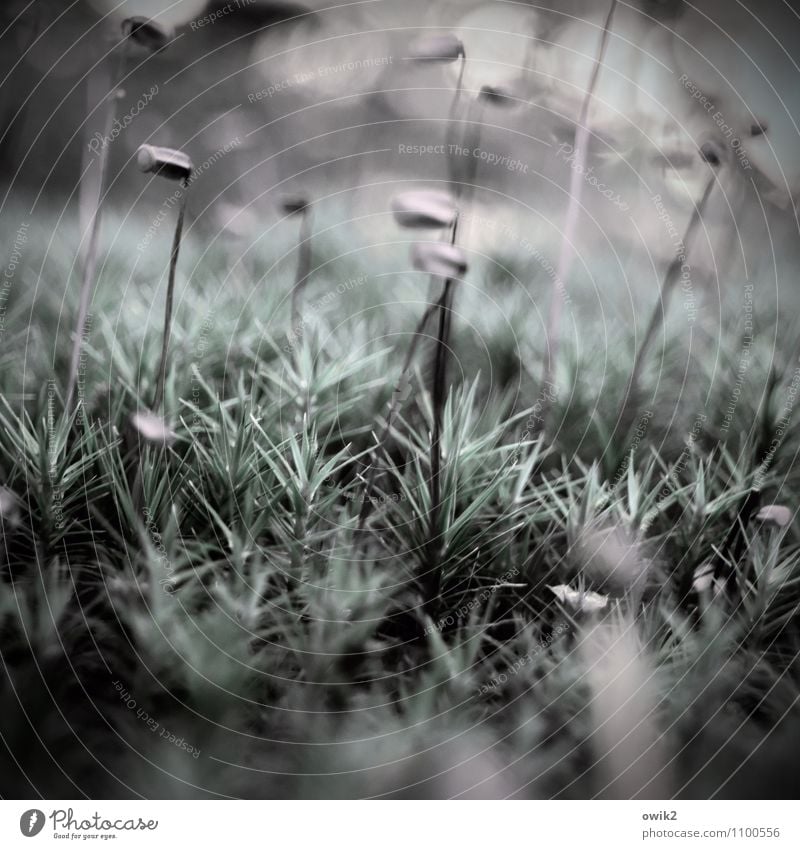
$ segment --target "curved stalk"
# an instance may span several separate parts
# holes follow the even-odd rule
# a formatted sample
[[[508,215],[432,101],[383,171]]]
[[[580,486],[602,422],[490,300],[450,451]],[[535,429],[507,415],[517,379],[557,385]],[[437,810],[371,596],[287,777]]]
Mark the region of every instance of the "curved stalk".
[[[616,422],[623,427],[623,433],[627,428],[626,421],[632,408],[637,405],[639,392],[639,382],[645,359],[652,344],[659,326],[663,321],[673,292],[681,272],[682,260],[679,255],[671,261],[661,285],[659,297],[637,351]],[[688,257],[691,245],[694,239],[712,191],[717,179],[716,175],[712,174],[706,185],[701,199],[695,206],[683,239],[683,253]]]
[[[427,580],[423,582],[425,586],[424,599],[426,605],[433,605],[438,597],[441,586],[441,551],[440,532],[442,456],[441,447],[442,424],[446,393],[448,340],[450,327],[449,314],[452,299],[453,279],[449,277],[445,282],[442,294],[437,306],[439,320],[434,361],[432,391],[433,423],[431,441],[431,466],[430,493],[431,501]],[[450,243],[456,244],[459,222],[457,217],[453,225]]]
[[[549,311],[546,339],[549,347],[545,360],[542,377],[542,387],[555,384],[554,378],[560,344],[560,330],[564,301],[562,289],[568,277],[574,258],[574,244],[581,201],[590,132],[587,124],[591,105],[606,53],[618,0],[612,0],[605,22],[591,77],[581,108],[575,134],[574,147],[576,158],[570,181],[570,194]],[[541,430],[545,427],[549,402],[545,400],[540,419]]]
[[[406,378],[426,325],[432,316],[438,312],[439,317],[433,375],[432,399],[434,415],[431,450],[431,483],[432,502],[430,544],[435,545],[435,529],[438,525],[441,466],[441,424],[444,402],[446,375],[446,344],[449,334],[452,291],[452,279],[447,279],[440,297],[427,307],[417,327],[402,367],[398,386]],[[466,52],[462,48],[459,72],[449,112],[446,138],[448,147],[450,180],[457,200],[461,197],[463,185],[456,177],[454,164],[457,160],[450,151],[452,134],[456,131],[455,123],[463,90],[463,82],[466,65]],[[363,530],[371,503],[371,497],[378,471],[377,458],[370,468],[365,487],[364,499],[359,515],[357,530]],[[403,400],[400,393],[394,393],[386,421],[376,447],[379,451],[384,446]],[[455,245],[459,220],[457,215],[452,227],[450,244]],[[436,278],[432,278],[428,300],[432,300]],[[435,578],[433,592],[437,595],[440,578]],[[469,127],[465,127],[462,133],[462,145],[465,141]],[[434,565],[431,572],[438,573],[438,565]],[[434,563],[438,563],[438,558],[434,552]]]
[[[434,434],[440,433],[441,425],[436,424],[437,418],[441,422],[441,410],[443,403],[439,401],[439,412],[437,417],[437,387],[438,385],[438,397],[443,397],[446,374],[446,362],[444,358],[446,352],[447,324],[442,327],[442,316],[447,314],[448,306],[451,297],[452,281],[446,280],[440,298],[427,307],[416,328],[401,369],[398,386],[403,382],[409,371],[424,330],[431,317],[438,312],[439,316],[433,378]],[[357,531],[363,530],[369,513],[371,498],[378,472],[378,466],[374,462],[370,467],[365,487],[364,499],[359,515]],[[392,398],[388,415],[376,447],[376,452],[383,448],[389,435],[393,422],[403,403],[402,395],[396,392]],[[432,446],[431,465],[440,467],[440,460],[434,460],[434,456],[439,450],[440,438],[436,437]],[[452,225],[450,243],[455,244],[458,225],[458,216]]]
[[[311,243],[312,231],[312,214],[310,208],[306,207],[302,213],[302,220],[299,237],[298,250],[298,262],[295,280],[291,295],[291,320],[293,329],[298,328],[300,323],[303,295],[311,273],[312,257]]]
[[[466,52],[461,55],[459,74],[449,112],[446,137],[447,148],[449,153],[453,135],[456,131],[456,126],[455,124],[463,90],[463,82],[466,64]],[[452,173],[452,163],[451,165],[451,175]]]
[[[402,367],[398,384],[402,383],[407,376],[424,330],[433,314],[444,309],[447,316],[445,327],[439,329],[439,338],[447,338],[449,327],[449,310],[446,299],[450,293],[446,283],[440,299],[433,303],[433,293],[436,279],[432,277],[429,291],[429,304],[415,329],[413,338]],[[449,153],[451,134],[453,130],[463,90],[463,82],[466,65],[466,52],[462,50],[458,77],[448,117],[447,145]],[[369,511],[370,501],[378,471],[374,462],[369,471],[365,487],[364,499],[359,515],[357,531],[363,530]],[[400,393],[395,393],[392,398],[388,415],[377,444],[376,451],[380,451],[385,444],[395,418],[399,411],[403,401]],[[450,180],[455,186],[456,199],[460,196],[461,185],[454,180]],[[456,218],[451,236],[451,244],[454,244],[458,219]],[[452,178],[454,174],[451,156],[450,173]]]
[[[168,284],[165,307],[165,316],[161,357],[153,405],[153,412],[159,412],[163,404],[170,337],[176,272],[186,208],[188,190],[190,179],[185,177],[182,181],[182,196],[171,253]]]
[[[89,240],[85,255],[78,312],[72,349],[65,406],[68,413],[71,411],[76,385],[83,339],[83,334],[96,275],[97,257],[103,202],[107,180],[110,144],[109,140],[117,114],[118,89],[127,61],[129,40],[125,36],[120,46],[117,67],[112,81],[113,89],[109,96],[104,135],[105,142],[100,153],[100,174],[98,192],[92,216]]]

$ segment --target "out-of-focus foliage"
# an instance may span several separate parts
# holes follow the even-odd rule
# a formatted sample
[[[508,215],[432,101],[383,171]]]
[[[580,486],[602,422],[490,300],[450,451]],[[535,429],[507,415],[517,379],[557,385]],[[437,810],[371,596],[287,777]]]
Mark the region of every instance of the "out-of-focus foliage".
[[[422,285],[417,275],[346,254],[327,241],[317,248],[301,338],[288,336],[290,268],[232,275],[222,245],[210,251],[190,232],[185,265],[194,269],[177,309],[166,410],[177,436],[171,446],[137,444],[125,422],[151,398],[158,353],[157,276],[138,266],[126,287],[135,239],[120,240],[106,258],[92,313],[83,388],[90,426],[64,420],[59,396],[69,340],[52,341],[73,251],[68,239],[50,247],[32,229],[6,319],[1,358],[25,352],[25,368],[3,368],[0,380],[0,469],[4,498],[0,580],[2,795],[199,797],[550,796],[629,795],[667,790],[683,797],[795,794],[786,760],[797,731],[800,547],[797,528],[747,522],[738,540],[725,540],[757,481],[764,505],[776,501],[796,510],[800,484],[789,439],[763,468],[761,433],[773,434],[791,376],[779,379],[766,406],[760,393],[769,380],[770,358],[757,353],[738,391],[733,425],[722,434],[719,413],[737,385],[739,295],[729,297],[719,334],[721,358],[712,375],[699,348],[682,363],[680,321],[674,324],[660,377],[645,375],[652,412],[641,433],[614,433],[613,412],[625,387],[634,331],[616,320],[604,360],[591,345],[570,349],[551,423],[539,438],[530,429],[539,391],[528,369],[541,353],[521,351],[513,322],[530,317],[530,295],[490,258],[459,296],[455,350],[462,373],[452,387],[444,424],[443,582],[436,605],[419,605],[427,525],[429,396],[416,379],[389,441],[388,454],[365,530],[356,531],[367,453],[398,377],[400,348],[419,315]],[[560,601],[549,588],[562,586],[609,600],[591,608]],[[675,404],[686,367],[697,376],[692,395]],[[592,316],[592,295],[575,292],[574,311]],[[715,583],[695,584],[695,574],[709,565],[723,577]],[[606,299],[626,295],[609,280]],[[485,347],[481,356],[470,333],[479,331]],[[134,494],[137,468],[141,476],[141,505]]]

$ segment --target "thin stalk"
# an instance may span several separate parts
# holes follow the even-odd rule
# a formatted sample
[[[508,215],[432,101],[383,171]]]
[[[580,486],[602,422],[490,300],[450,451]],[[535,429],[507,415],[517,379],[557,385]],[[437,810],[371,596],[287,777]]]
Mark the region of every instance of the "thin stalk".
[[[91,125],[87,121],[84,134],[84,146],[82,152],[78,200],[80,234],[90,233],[93,219],[98,200],[98,191],[101,174],[91,174],[93,160],[97,158],[99,151],[94,152],[90,135]],[[108,62],[101,62],[89,73],[86,86],[86,104],[87,116],[95,109],[98,103],[104,104],[117,81],[112,79],[113,70]],[[82,272],[86,263],[88,240],[83,238],[80,245],[79,266]],[[106,113],[104,109],[100,116],[102,125],[106,120]]]
[[[471,103],[467,119],[468,123],[465,129],[462,139],[462,145],[473,151],[479,148],[481,141],[485,104],[477,100]],[[470,155],[468,159],[468,168],[464,175],[463,183],[456,183],[456,198],[464,205],[470,200],[477,178],[478,160]],[[454,286],[444,292],[445,300],[443,308],[445,325],[442,338],[449,339],[453,312]],[[450,244],[454,244],[455,230]],[[462,226],[462,240],[464,235]]]
[[[458,109],[463,91],[463,81],[466,63],[466,54],[463,53],[460,62],[460,68],[456,86],[450,108],[448,118],[446,138],[448,145],[448,153],[450,143],[452,139],[452,134],[455,129],[455,122],[457,117]]]
[[[598,51],[576,128],[574,147],[576,159],[570,181],[570,194],[549,312],[546,338],[549,346],[542,375],[542,386],[553,385],[560,343],[560,328],[564,302],[563,288],[570,272],[574,256],[574,244],[579,213],[587,158],[589,137],[588,116],[606,53],[618,0],[613,0],[605,21]],[[543,429],[549,402],[545,401],[545,408],[540,415],[541,425]]]
[[[291,295],[291,305],[292,327],[294,329],[299,327],[303,296],[311,271],[312,260],[311,241],[312,233],[311,210],[307,207],[302,213],[302,221],[299,238],[298,249],[298,262],[295,281]]]
[[[118,88],[127,62],[128,46],[128,38],[125,36],[119,49],[118,62],[115,75],[112,81],[113,90],[109,95],[104,137],[105,144],[101,147],[100,158],[100,175],[97,198],[93,210],[88,246],[86,250],[79,304],[71,357],[65,406],[68,413],[70,412],[75,391],[80,361],[83,333],[96,276],[97,258],[102,211],[102,204],[106,190],[110,145],[110,137],[117,112]]]
[[[479,148],[481,141],[484,105],[477,97],[470,104],[465,119],[463,131],[461,137],[461,145],[464,150],[474,151]],[[475,185],[478,166],[478,161],[473,155],[465,156],[456,155],[455,160],[459,163],[466,159],[466,165],[463,172],[463,176],[461,180],[454,179],[456,201],[469,201]],[[456,171],[459,169],[453,169],[453,177],[457,176]]]
[[[456,123],[463,90],[463,81],[467,62],[466,51],[461,54],[459,73],[449,112],[446,137],[448,156],[448,170],[451,184],[456,200],[460,199],[462,185],[457,179],[457,169],[455,163],[460,161],[462,157],[450,153],[451,147],[454,143],[452,138],[458,129]],[[429,299],[433,308],[437,308],[433,305],[436,282],[432,277],[429,289]],[[466,141],[467,126],[461,132],[461,142],[463,147]]]
[[[447,315],[447,324],[444,330],[444,339],[449,334],[449,310],[445,298],[450,293],[445,284],[441,298],[427,307],[416,328],[402,367],[399,382],[403,381],[409,373],[414,356],[427,323],[436,311],[444,308]],[[451,132],[455,122],[463,90],[463,81],[466,65],[466,52],[461,54],[459,74],[449,112],[447,138],[451,139]],[[369,471],[365,487],[364,499],[359,515],[357,530],[362,531],[369,513],[370,501],[378,471],[377,464],[373,463]],[[395,418],[402,404],[402,399],[399,394],[395,394],[392,399],[386,422],[383,428],[376,447],[378,452],[384,447]],[[436,279],[432,277],[429,298],[432,300]],[[456,198],[460,196],[461,185],[454,181],[456,189]],[[454,244],[456,223],[453,228],[451,244]],[[451,157],[451,177],[453,172]]]
[[[442,463],[441,440],[443,415],[445,403],[447,370],[447,346],[449,330],[448,312],[454,280],[449,277],[445,282],[442,294],[437,306],[439,320],[434,361],[432,392],[433,420],[431,443],[431,467],[430,490],[431,501],[428,561],[428,574],[425,603],[431,605],[438,596],[441,585],[441,574],[440,563],[441,547],[439,529],[439,523],[441,508],[441,485]],[[452,228],[450,244],[456,244],[458,229],[458,217],[457,216]]]
[[[161,358],[153,405],[153,411],[159,413],[163,404],[170,337],[176,272],[184,222],[189,184],[189,178],[184,178],[182,182],[182,197],[172,246],[165,309],[165,317]]]
[[[439,346],[447,337],[448,323],[442,328],[442,316],[446,314],[452,286],[447,285],[453,282],[448,280],[444,285],[442,293],[438,299],[427,307],[416,328],[401,369],[400,382],[407,376],[425,328],[433,315],[439,312],[439,325],[437,333],[437,351],[434,366],[434,399],[436,395],[437,373],[441,373],[440,377],[442,395],[446,371],[442,374],[442,369],[446,367],[446,362],[440,357]],[[371,498],[378,472],[377,458],[370,467],[365,487],[364,499],[359,515],[357,530],[363,531],[371,503]],[[392,399],[389,412],[376,447],[377,453],[384,447],[395,418],[404,400],[399,394],[395,394]],[[457,217],[451,232],[450,244],[455,244],[458,224]],[[434,400],[434,432],[439,433],[442,427],[436,427],[436,401]],[[440,440],[437,439],[437,449]],[[434,463],[432,455],[432,468]]]
[[[450,114],[451,120],[455,115],[456,109],[463,90],[463,81],[467,59],[465,50],[461,55],[460,68],[453,100],[451,106],[451,110]]]
[[[636,352],[632,368],[618,415],[617,422],[625,429],[630,410],[637,405],[639,390],[639,383],[645,359],[654,340],[658,329],[664,320],[669,303],[679,277],[683,263],[688,256],[717,177],[713,173],[707,183],[701,199],[694,209],[683,239],[683,250],[681,256],[676,256],[669,265],[661,285],[660,294],[640,344]]]

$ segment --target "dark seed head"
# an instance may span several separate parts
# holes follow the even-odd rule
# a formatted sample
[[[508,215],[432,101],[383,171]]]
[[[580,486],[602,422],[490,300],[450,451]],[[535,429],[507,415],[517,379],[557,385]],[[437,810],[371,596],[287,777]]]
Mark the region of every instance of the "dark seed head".
[[[718,144],[712,141],[706,141],[700,149],[700,154],[702,159],[713,167],[716,168],[722,164],[722,151]]]
[[[757,137],[766,134],[768,130],[768,125],[763,121],[758,121],[751,126],[750,133],[752,137]]]
[[[152,53],[156,53],[166,47],[174,38],[174,30],[162,24],[142,16],[134,16],[124,20],[122,26],[123,34],[140,46]]]
[[[297,215],[305,212],[310,204],[307,198],[302,195],[291,195],[283,198],[280,202],[280,207],[285,215]]]
[[[499,107],[510,108],[514,106],[516,102],[514,98],[508,89],[498,86],[491,86],[487,85],[482,87],[478,95],[479,99],[488,104]]]

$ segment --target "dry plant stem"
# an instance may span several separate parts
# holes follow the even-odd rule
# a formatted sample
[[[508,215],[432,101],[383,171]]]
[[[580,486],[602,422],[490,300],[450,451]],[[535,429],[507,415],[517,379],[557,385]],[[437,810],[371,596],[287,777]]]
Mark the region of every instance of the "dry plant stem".
[[[97,198],[93,210],[88,246],[86,250],[78,312],[74,335],[65,405],[67,412],[71,411],[77,380],[84,329],[96,275],[97,257],[101,220],[101,209],[106,187],[110,145],[108,141],[100,150],[100,175]],[[121,43],[116,71],[112,81],[113,89],[109,94],[104,136],[105,141],[110,138],[117,112],[118,88],[126,65],[128,49],[128,40],[126,36]]]
[[[682,262],[680,257],[676,257],[670,264],[663,279],[659,297],[639,346],[636,352],[631,372],[617,419],[618,424],[625,432],[630,412],[638,405],[639,382],[646,357],[654,340],[659,327],[663,321],[673,292],[681,272]],[[716,182],[716,175],[712,174],[707,183],[703,195],[694,209],[683,239],[683,249],[687,257],[699,226],[711,193]]]
[[[413,338],[402,367],[400,377],[401,383],[409,371],[420,340],[428,321],[435,312],[439,311],[439,326],[437,342],[437,364],[439,359],[438,340],[446,338],[449,327],[448,304],[451,281],[446,281],[440,300],[427,307],[415,330]],[[363,530],[369,511],[373,491],[378,471],[377,462],[377,454],[384,446],[402,402],[399,395],[392,399],[388,415],[376,448],[376,461],[371,465],[365,487],[364,499],[359,515],[357,531]],[[461,56],[459,74],[448,118],[448,138],[456,117],[463,89],[463,81],[466,63],[466,53]],[[455,243],[458,222],[456,218],[451,235],[451,244]],[[460,195],[461,184],[456,184],[456,196]],[[434,431],[437,432],[441,429],[434,422]],[[434,370],[434,388],[436,379],[436,364]],[[432,278],[431,293],[436,283]]]
[[[439,319],[433,373],[432,399],[433,413],[433,421],[431,443],[431,467],[430,494],[431,498],[429,544],[425,598],[426,604],[433,605],[438,597],[441,585],[441,575],[440,562],[441,548],[439,522],[441,510],[441,482],[442,466],[441,443],[442,422],[445,403],[447,370],[447,356],[449,327],[448,314],[454,280],[450,278],[445,281],[442,295],[437,305]],[[453,225],[450,243],[455,245],[458,231],[458,216]]]
[[[461,139],[461,147],[465,150],[473,151],[480,148],[485,107],[479,99],[474,99],[470,104],[465,117],[465,121]],[[467,157],[455,156],[456,162],[460,164],[466,158],[466,163],[461,181],[455,181],[455,195],[460,207],[471,200],[477,181],[478,161],[473,155]]]
[[[476,150],[480,147],[485,106],[478,101],[472,101],[467,117],[468,122],[461,140],[462,146],[466,149]],[[470,166],[465,176],[464,184],[456,183],[456,197],[462,206],[466,205],[471,198],[477,179],[477,173],[478,161],[471,155],[468,160]],[[452,286],[446,293],[446,298],[443,309],[445,325],[442,338],[449,340],[453,309],[454,290]],[[455,228],[459,224],[455,223],[451,244],[455,244]],[[462,225],[462,239],[464,234]]]
[[[431,468],[430,491],[431,498],[430,531],[428,558],[428,584],[425,603],[432,604],[438,596],[441,583],[439,529],[441,493],[441,431],[446,392],[447,360],[447,347],[450,334],[453,291],[453,279],[447,279],[437,306],[439,320],[434,361],[432,390],[433,422],[431,445]],[[474,100],[470,107],[461,145],[474,150],[479,147],[482,127],[483,111],[479,102]],[[456,183],[456,198],[469,200],[476,179],[477,161],[469,157],[470,165],[463,183]],[[460,221],[457,216],[452,228],[450,244],[455,245]]]
[[[444,308],[446,314],[445,339],[449,332],[449,306],[446,300],[441,300],[428,306],[415,330],[413,338],[401,370],[400,382],[405,378],[409,371],[420,340],[428,321],[435,312]],[[463,91],[463,81],[466,64],[466,53],[461,55],[459,74],[448,118],[448,138],[450,138],[450,130],[454,125]],[[376,463],[373,463],[369,471],[365,489],[364,500],[359,515],[357,531],[363,530],[369,511],[370,501],[378,471]],[[375,451],[379,453],[384,446],[390,432],[394,419],[399,411],[402,402],[399,396],[393,398],[387,418]],[[429,298],[432,299],[436,279],[432,277]],[[454,244],[457,224],[456,220],[453,229],[451,244]],[[449,292],[445,284],[441,299],[445,299]],[[456,184],[456,197],[459,197],[461,188],[460,184]]]
[[[176,271],[184,223],[189,183],[189,178],[185,178],[182,182],[182,196],[171,253],[168,284],[166,296],[162,351],[152,410],[159,414],[163,405],[171,327]]]
[[[452,141],[452,133],[457,130],[456,121],[463,91],[463,81],[466,65],[466,53],[462,53],[459,74],[448,117],[446,139],[448,152]],[[452,156],[449,156],[449,172],[454,190],[456,200],[460,199],[462,185],[453,179],[455,175],[455,170]],[[436,281],[432,278],[429,290],[429,299],[434,310],[433,297]],[[461,141],[463,147],[465,143],[466,128],[463,129]]]
[[[99,172],[93,181],[91,177],[92,162],[98,156],[92,150],[90,132],[91,128],[87,120],[84,130],[83,147],[80,169],[80,178],[78,190],[78,215],[81,234],[90,233],[93,219],[98,202],[101,176]],[[88,73],[86,85],[86,105],[87,117],[95,108],[98,103],[106,104],[106,109],[102,110],[102,123],[106,125],[107,115],[107,98],[117,81],[112,78],[113,70],[107,61],[98,64]],[[81,239],[79,259],[79,266],[82,274],[86,263],[88,239]]]
[[[449,151],[449,144],[452,140],[451,132],[456,128],[455,123],[463,90],[463,81],[466,63],[466,54],[463,54],[460,61],[460,69],[455,91],[451,104],[448,119],[446,138]]]
[[[302,213],[302,221],[299,238],[298,249],[298,263],[294,285],[292,289],[291,302],[291,312],[292,330],[297,333],[300,323],[303,295],[310,275],[312,259],[311,246],[312,225],[310,209],[306,208]]]
[[[553,283],[546,338],[549,348],[546,355],[542,378],[542,387],[554,384],[554,378],[560,344],[560,328],[564,302],[563,287],[569,275],[574,257],[574,245],[581,201],[590,132],[587,124],[592,101],[597,85],[610,37],[614,14],[617,7],[617,0],[613,0],[605,21],[598,51],[589,83],[582,105],[576,129],[574,146],[576,162],[571,174],[569,199],[556,274]],[[544,429],[549,402],[545,400],[540,419],[540,428]]]
[[[450,117],[451,121],[455,117],[455,113],[463,90],[463,81],[467,59],[465,50],[461,56],[459,74],[451,107]]]

